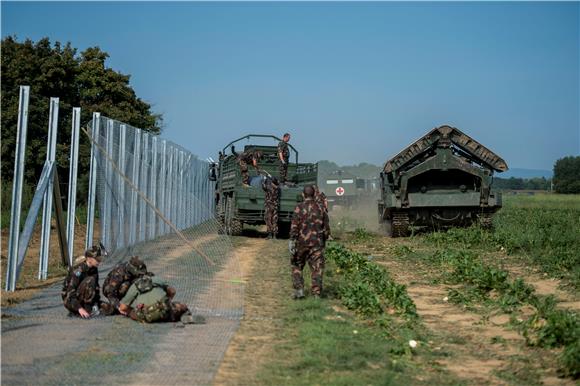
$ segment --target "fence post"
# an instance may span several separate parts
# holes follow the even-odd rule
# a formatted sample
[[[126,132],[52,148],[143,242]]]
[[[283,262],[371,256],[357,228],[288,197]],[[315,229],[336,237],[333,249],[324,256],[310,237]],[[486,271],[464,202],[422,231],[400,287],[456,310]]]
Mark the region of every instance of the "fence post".
[[[94,223],[95,212],[97,168],[98,167],[97,158],[97,154],[98,150],[93,141],[99,143],[100,119],[100,112],[94,112],[93,114],[91,134],[92,141],[91,142],[91,156],[89,176],[89,182],[87,224],[85,245],[85,249],[89,248],[93,245]]]
[[[53,195],[53,179],[51,174],[47,189],[44,195],[42,222],[41,241],[39,263],[39,269],[38,278],[41,280],[46,280],[48,271],[48,261],[50,241],[50,230],[52,213]],[[54,164],[56,152],[56,144],[58,124],[59,102],[59,98],[50,98],[49,119],[48,135],[47,154],[46,161]]]
[[[151,151],[152,155],[151,170],[151,181],[150,185],[149,198],[155,208],[157,205],[157,195],[158,161],[157,146],[158,140],[158,136],[152,136],[151,141]],[[153,209],[149,208],[151,220],[150,229],[149,235],[150,239],[154,239],[157,235],[157,216]]]
[[[138,129],[134,129],[134,143],[133,158],[132,173],[133,171],[132,180],[134,186],[139,187],[139,165],[140,161],[141,135],[141,131]],[[133,188],[131,191],[131,200],[130,223],[130,244],[132,245],[136,243],[137,237],[137,228],[138,196],[136,191]]]
[[[112,250],[111,239],[113,234],[112,225],[112,218],[111,214],[112,210],[112,192],[113,184],[112,167],[110,161],[104,158],[103,167],[104,165],[104,180],[103,178],[101,189],[105,189],[101,196],[104,198],[104,202],[102,206],[101,220],[102,224],[101,228],[103,233],[101,236],[103,243],[108,250]],[[113,147],[113,127],[114,123],[112,119],[107,119],[106,132],[106,140],[105,147],[106,155],[112,159]]]
[[[118,177],[119,192],[118,219],[119,229],[117,241],[117,247],[122,248],[126,245],[125,234],[126,229],[125,225],[124,206],[126,205],[125,192],[125,182],[120,174]],[[118,164],[121,172],[126,175],[126,154],[125,150],[126,142],[126,125],[121,123],[119,134],[119,160]]]
[[[159,201],[159,209],[161,213],[165,216],[166,214],[165,210],[166,188],[167,166],[167,143],[164,139],[161,142],[161,161],[159,191],[160,198]],[[162,235],[166,234],[167,230],[165,222],[160,222],[160,234]]]
[[[29,86],[20,86],[19,97],[19,103],[17,127],[17,136],[15,153],[14,172],[12,192],[11,213],[8,260],[5,290],[14,292],[15,288],[19,243],[20,221],[22,190],[25,161],[26,141],[28,117],[28,111],[30,88]]]
[[[73,108],[72,124],[71,149],[69,179],[68,201],[67,208],[67,239],[69,254],[69,266],[72,266],[72,262],[74,249],[75,210],[76,202],[77,175],[78,159],[79,136],[80,130],[80,121],[81,109],[78,107]]]
[[[146,197],[147,193],[148,171],[148,160],[149,138],[149,134],[145,132],[142,132],[142,149],[141,174],[140,183],[138,186],[139,189]],[[139,222],[140,224],[139,241],[147,240],[148,232],[147,226],[148,226],[147,220],[148,206],[141,198],[140,201],[140,220]]]

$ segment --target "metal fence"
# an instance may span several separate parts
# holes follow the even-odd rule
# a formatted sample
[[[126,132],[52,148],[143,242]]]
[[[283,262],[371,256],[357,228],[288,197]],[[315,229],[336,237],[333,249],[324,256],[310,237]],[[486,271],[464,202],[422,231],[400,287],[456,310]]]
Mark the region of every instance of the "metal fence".
[[[99,270],[102,280],[111,268],[137,254],[151,271],[177,289],[175,300],[187,303],[193,313],[207,317],[207,324],[185,333],[178,329],[156,329],[153,335],[149,329],[126,324],[121,316],[95,319],[88,323],[81,323],[68,317],[60,298],[60,285],[52,286],[30,301],[2,311],[15,317],[3,321],[2,378],[9,383],[78,384],[136,383],[141,384],[207,384],[211,382],[226,349],[242,318],[244,285],[238,260],[229,237],[220,233],[221,227],[214,217],[214,185],[208,179],[209,165],[178,145],[94,112],[92,122],[80,126],[80,108],[74,108],[73,115],[70,162],[67,232],[69,264],[73,264],[72,240],[75,236],[75,210],[78,145],[81,135],[89,138],[92,144],[90,169],[86,247],[101,241],[109,252]],[[50,219],[51,176],[54,171],[54,151],[49,149],[46,163],[22,234],[19,225],[20,205],[18,191],[20,187],[16,185],[11,222],[11,233],[20,237],[10,241],[10,253],[7,274],[7,289],[14,290],[20,268],[43,197],[46,204],[42,230],[41,272],[47,272]],[[28,104],[28,87],[22,90],[21,112],[19,122],[19,155],[26,145],[26,112]],[[107,363],[105,373],[100,366],[70,366],[77,361],[79,351],[94,353],[94,363]],[[49,143],[53,150],[57,127],[58,99],[52,99],[49,123],[52,130]],[[75,331],[76,341],[68,332],[65,340],[62,335],[64,330]],[[169,362],[159,361],[159,357],[172,358]],[[23,162],[15,171],[22,173]],[[104,354],[103,361],[98,360],[99,353]],[[127,357],[141,359],[128,362]]]
[[[95,113],[92,121],[87,126],[87,132],[93,140],[91,168],[89,182],[88,217],[86,243],[87,249],[94,241],[95,198],[99,200],[100,240],[110,252],[155,239],[161,236],[182,231],[200,224],[213,218],[214,186],[208,179],[209,163],[201,160],[180,146],[139,129]]]

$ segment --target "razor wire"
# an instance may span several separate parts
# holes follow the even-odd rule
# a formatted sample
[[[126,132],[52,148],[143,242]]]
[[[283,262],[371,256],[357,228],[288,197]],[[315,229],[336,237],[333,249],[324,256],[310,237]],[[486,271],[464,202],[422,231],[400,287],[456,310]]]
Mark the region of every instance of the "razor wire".
[[[87,244],[101,242],[109,252],[99,269],[101,283],[111,268],[135,255],[145,262],[149,271],[164,279],[178,291],[174,300],[186,303],[194,314],[204,315],[208,323],[178,329],[169,324],[143,325],[120,316],[100,317],[86,321],[69,317],[60,300],[59,285],[42,292],[29,302],[12,307],[2,325],[2,379],[11,384],[130,384],[210,384],[231,339],[237,329],[243,314],[244,285],[238,260],[229,237],[220,233],[221,228],[214,216],[214,184],[209,181],[209,164],[178,145],[118,121],[98,115],[82,129],[94,144],[91,171],[95,179],[89,182],[94,188],[94,226],[100,229],[98,240],[88,239]],[[91,364],[78,365],[79,357],[97,361]]]

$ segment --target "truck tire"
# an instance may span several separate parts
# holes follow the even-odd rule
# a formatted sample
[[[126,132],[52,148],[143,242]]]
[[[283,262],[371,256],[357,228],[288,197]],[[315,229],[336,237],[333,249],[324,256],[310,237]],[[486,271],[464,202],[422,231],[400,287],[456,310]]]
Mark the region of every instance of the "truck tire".
[[[238,236],[242,234],[243,227],[243,223],[239,220],[235,218],[235,196],[232,195],[231,197],[227,197],[225,205],[226,205],[225,216],[225,226],[226,234],[233,236]]]
[[[278,237],[281,238],[288,238],[290,233],[291,223],[289,222],[279,222],[278,225]]]

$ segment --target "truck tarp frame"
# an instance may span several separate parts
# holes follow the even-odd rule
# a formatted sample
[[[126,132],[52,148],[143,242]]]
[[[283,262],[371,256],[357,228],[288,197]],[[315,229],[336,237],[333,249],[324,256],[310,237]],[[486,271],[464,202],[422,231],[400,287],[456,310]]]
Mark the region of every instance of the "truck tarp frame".
[[[226,149],[230,148],[231,146],[232,145],[236,143],[245,139],[249,139],[253,137],[264,138],[271,138],[276,140],[280,142],[283,140],[273,135],[253,134],[249,134],[247,135],[232,141],[225,146],[221,151],[225,154]],[[292,150],[295,154],[295,163],[298,164],[298,152],[289,142],[288,145]]]

